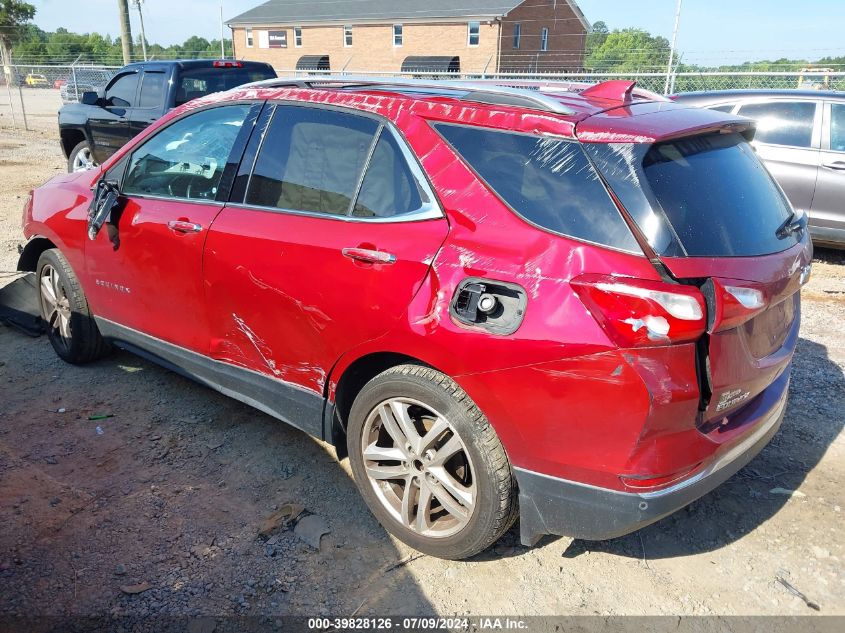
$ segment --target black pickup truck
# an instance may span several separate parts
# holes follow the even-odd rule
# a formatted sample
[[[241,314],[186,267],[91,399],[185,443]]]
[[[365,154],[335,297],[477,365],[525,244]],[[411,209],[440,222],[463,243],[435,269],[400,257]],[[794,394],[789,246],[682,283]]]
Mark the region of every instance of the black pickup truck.
[[[61,108],[59,112],[59,125],[62,149],[68,160],[68,171],[81,171],[101,163],[142,130],[173,108],[210,93],[226,90],[248,83],[277,77],[270,64],[255,62],[227,60],[182,60],[135,63],[123,67],[100,91],[83,93],[80,103],[72,103]]]

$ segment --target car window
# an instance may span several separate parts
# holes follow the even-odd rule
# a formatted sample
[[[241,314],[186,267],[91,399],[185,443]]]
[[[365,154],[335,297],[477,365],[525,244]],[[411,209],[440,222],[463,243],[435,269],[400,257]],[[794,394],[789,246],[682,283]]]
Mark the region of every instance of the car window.
[[[164,96],[166,81],[165,72],[145,72],[142,80],[138,106],[140,108],[162,108],[164,101]]]
[[[120,76],[106,91],[105,97],[106,105],[110,107],[128,108],[133,107],[135,101],[138,82],[139,77],[138,73],[131,73]]]
[[[757,124],[757,130],[755,140],[765,143],[784,145],[796,147],[811,147],[816,104],[812,102],[771,102],[741,105],[738,113],[755,120]]]
[[[493,191],[519,215],[531,223],[556,233],[632,252],[641,252],[636,241],[578,142],[464,126],[440,124],[435,127],[466,162],[483,178]]]
[[[293,106],[278,106],[264,138],[247,191],[246,204],[335,215],[347,215],[376,132],[380,124],[371,118],[320,108],[308,108]]]
[[[836,151],[845,152],[845,104],[834,104],[831,104],[830,146],[830,150]]]
[[[792,213],[789,204],[754,150],[741,134],[733,133],[691,136],[656,144],[627,144],[585,143],[584,147],[628,212],[659,255],[702,257],[758,256],[782,251],[794,245],[800,238],[800,234],[778,236],[778,230]]]
[[[123,194],[161,196],[171,198],[213,200],[229,156],[245,119],[250,109],[251,105],[231,105],[197,112],[179,120],[163,129],[133,152],[122,189]]]
[[[228,90],[244,84],[277,77],[270,67],[205,67],[203,68],[192,68],[182,71],[177,81],[177,88],[175,105],[178,106],[200,97],[213,93]]]
[[[723,104],[710,107],[708,108],[710,109],[723,112],[731,113],[736,105],[734,102],[729,104]]]
[[[370,160],[353,212],[354,217],[371,218],[386,218],[407,215],[419,211],[432,202],[429,196],[422,188],[413,174],[393,133],[383,128]]]

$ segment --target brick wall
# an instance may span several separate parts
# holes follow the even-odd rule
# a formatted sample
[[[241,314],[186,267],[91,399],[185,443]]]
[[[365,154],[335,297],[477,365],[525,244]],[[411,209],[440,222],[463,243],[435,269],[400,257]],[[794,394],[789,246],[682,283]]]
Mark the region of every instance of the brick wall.
[[[470,47],[468,43],[466,22],[423,24],[403,23],[403,46],[393,47],[393,25],[353,25],[353,46],[344,47],[343,26],[302,26],[302,47],[295,48],[293,26],[253,26],[253,48],[246,48],[245,27],[233,27],[236,57],[240,59],[268,62],[281,71],[295,69],[297,60],[304,55],[330,55],[331,71],[339,71],[345,68],[347,72],[362,71],[400,71],[403,60],[409,56],[459,56],[461,72],[483,72],[486,66],[489,73],[495,71],[500,28],[497,23],[481,24],[479,45]],[[259,48],[259,34],[261,30],[287,30],[287,48]]]
[[[586,39],[586,31],[581,21],[566,0],[528,0],[511,11],[502,21],[500,57],[499,65],[502,72],[559,71],[576,71],[582,69]],[[521,38],[519,50],[513,47],[515,23],[521,24]],[[548,28],[548,51],[541,51],[541,32],[543,27]]]

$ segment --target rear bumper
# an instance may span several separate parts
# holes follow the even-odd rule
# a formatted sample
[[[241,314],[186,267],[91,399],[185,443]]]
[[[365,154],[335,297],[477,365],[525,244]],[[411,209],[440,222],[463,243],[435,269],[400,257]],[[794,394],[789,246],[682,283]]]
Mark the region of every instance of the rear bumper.
[[[521,540],[524,545],[533,545],[545,534],[565,535],[588,540],[602,540],[622,536],[656,521],[680,509],[714,489],[742,468],[763,449],[780,427],[785,410],[788,389],[783,389],[782,395],[760,419],[747,436],[728,448],[700,472],[668,488],[652,492],[628,493],[566,480],[519,468],[514,468],[519,487]]]

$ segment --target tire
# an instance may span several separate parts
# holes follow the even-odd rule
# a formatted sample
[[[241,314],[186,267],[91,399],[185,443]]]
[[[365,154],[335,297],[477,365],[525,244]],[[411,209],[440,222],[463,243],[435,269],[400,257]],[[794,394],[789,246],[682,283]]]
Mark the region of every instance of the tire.
[[[97,165],[87,141],[80,141],[71,151],[68,158],[67,168],[69,173],[73,173],[79,171],[85,171],[94,167]]]
[[[500,538],[514,523],[518,510],[516,485],[506,453],[496,433],[484,415],[461,388],[447,376],[431,368],[414,365],[401,365],[387,370],[369,381],[355,399],[349,417],[347,432],[347,446],[354,478],[367,505],[386,530],[418,551],[440,558],[456,560],[470,557],[484,550]],[[408,424],[414,425],[405,433]]]
[[[101,358],[109,353],[110,347],[103,339],[92,316],[87,301],[76,276],[64,255],[56,249],[47,249],[40,257],[37,265],[39,304],[49,339],[57,355],[68,363],[83,364]],[[57,297],[54,302],[52,296]]]

